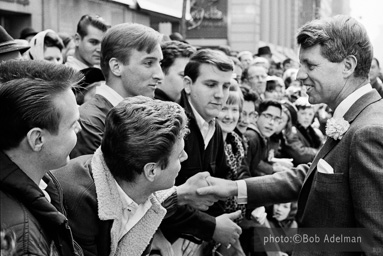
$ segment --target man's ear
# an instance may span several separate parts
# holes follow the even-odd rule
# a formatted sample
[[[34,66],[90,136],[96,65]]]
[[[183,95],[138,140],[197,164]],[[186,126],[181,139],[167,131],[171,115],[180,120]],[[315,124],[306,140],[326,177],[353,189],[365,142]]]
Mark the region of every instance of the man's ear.
[[[353,55],[349,55],[343,60],[344,66],[343,74],[346,78],[350,76],[354,73],[354,72],[357,65],[357,60],[355,56]]]
[[[143,169],[143,172],[145,176],[148,181],[153,182],[158,174],[159,169],[158,168],[156,163],[152,162],[146,164]]]
[[[109,68],[112,73],[116,76],[120,77],[121,75],[121,70],[122,66],[121,68],[122,63],[114,57],[109,60]]]
[[[45,138],[44,133],[46,133],[47,132],[39,128],[33,128],[27,133],[26,138],[27,142],[29,146],[33,151],[37,152],[41,151],[45,141]]]
[[[77,32],[74,37],[75,46],[78,47],[81,41],[81,37]]]
[[[190,94],[191,92],[191,87],[193,82],[192,81],[190,77],[186,76],[184,76],[183,83],[184,83],[184,87],[186,94]]]

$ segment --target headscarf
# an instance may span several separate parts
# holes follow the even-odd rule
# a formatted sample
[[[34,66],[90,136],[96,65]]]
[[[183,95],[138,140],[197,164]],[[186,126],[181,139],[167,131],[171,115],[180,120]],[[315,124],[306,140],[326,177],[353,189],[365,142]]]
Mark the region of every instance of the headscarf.
[[[50,32],[54,34],[56,34],[57,33],[50,29],[48,29],[41,32],[40,32],[33,37],[30,42],[30,48],[27,54],[26,53],[26,58],[33,60],[44,60],[44,40],[46,35]]]

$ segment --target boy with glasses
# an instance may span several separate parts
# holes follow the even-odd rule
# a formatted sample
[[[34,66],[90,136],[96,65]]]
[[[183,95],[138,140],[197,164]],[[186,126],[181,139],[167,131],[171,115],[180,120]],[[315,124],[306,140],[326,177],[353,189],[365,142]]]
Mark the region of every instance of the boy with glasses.
[[[261,176],[271,174],[275,172],[281,171],[287,169],[284,167],[273,163],[270,161],[274,158],[273,151],[269,149],[268,144],[269,139],[275,132],[278,125],[281,120],[281,113],[282,109],[281,105],[278,101],[270,100],[268,101],[264,101],[259,104],[258,113],[257,117],[255,119],[255,125],[250,124],[245,134],[249,141],[249,155],[255,155],[254,159],[259,159],[259,162],[253,160],[254,164],[250,166],[250,171],[253,176]]]

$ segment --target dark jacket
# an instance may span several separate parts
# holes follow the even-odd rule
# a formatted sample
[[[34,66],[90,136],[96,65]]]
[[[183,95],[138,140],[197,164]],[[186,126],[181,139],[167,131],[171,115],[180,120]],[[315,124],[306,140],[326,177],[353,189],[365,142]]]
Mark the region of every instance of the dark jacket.
[[[71,231],[69,227],[67,218],[63,214],[62,192],[59,184],[49,172],[45,175],[44,180],[48,186],[47,191],[51,198],[51,204],[45,197],[43,193],[40,189],[7,155],[0,151],[0,206],[1,230],[6,229],[12,230],[16,236],[16,250],[17,255],[82,255],[82,249],[73,241]]]
[[[224,149],[224,142],[221,128],[217,122],[215,124],[215,132],[205,150],[204,145],[204,141],[191,107],[188,101],[185,91],[183,90],[181,94],[181,100],[180,104],[185,110],[186,115],[189,119],[189,126],[190,132],[185,139],[185,150],[188,155],[188,159],[182,162],[180,171],[176,179],[176,184],[182,184],[189,178],[199,172],[208,171],[213,177],[226,178],[230,172],[230,168],[226,165],[226,159]],[[218,202],[209,208],[208,213],[214,216],[221,215],[224,211],[224,202]]]
[[[262,137],[258,130],[253,128],[249,127],[246,132],[245,136],[247,137],[249,143],[248,154],[248,161],[250,164],[250,172],[253,177],[261,176],[266,175],[272,174],[274,173],[272,164],[268,162],[269,150],[268,145],[268,141]]]
[[[173,103],[173,100],[162,90],[158,88],[155,89],[155,94],[154,99],[157,99],[163,101],[172,101]]]
[[[102,139],[104,132],[106,116],[113,106],[107,99],[100,95],[96,94],[91,100],[81,105],[79,109],[80,113],[80,118],[79,122],[81,126],[82,130],[77,134],[77,143],[75,147],[71,152],[70,157],[73,158],[83,155],[89,154],[93,154],[96,150],[101,144]]]
[[[71,160],[68,165],[58,170],[53,171],[54,176],[61,182],[64,193],[64,202],[71,228],[72,228],[74,237],[84,250],[84,255],[109,255],[111,248],[111,229],[113,224],[113,220],[100,220],[98,214],[98,204],[96,190],[91,165],[92,155],[86,155]],[[176,194],[161,204],[168,210],[164,220],[168,225],[168,230],[173,231],[175,236],[183,234],[191,240],[209,240],[213,235],[215,227],[215,219],[205,214],[203,215],[198,211],[186,207],[188,206],[177,207],[175,202]],[[189,223],[197,223],[197,225],[192,225]]]

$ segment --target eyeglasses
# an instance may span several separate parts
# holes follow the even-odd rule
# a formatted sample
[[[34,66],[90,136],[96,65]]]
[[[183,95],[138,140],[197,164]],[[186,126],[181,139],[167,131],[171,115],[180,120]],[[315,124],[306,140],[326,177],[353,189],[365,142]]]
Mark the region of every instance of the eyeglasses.
[[[268,121],[273,121],[275,123],[280,123],[282,119],[281,118],[281,117],[274,116],[270,114],[266,113],[262,113],[261,116],[262,116]]]
[[[247,79],[250,80],[255,79],[255,78],[259,80],[263,80],[267,78],[267,75],[257,75],[253,76],[248,76]]]

